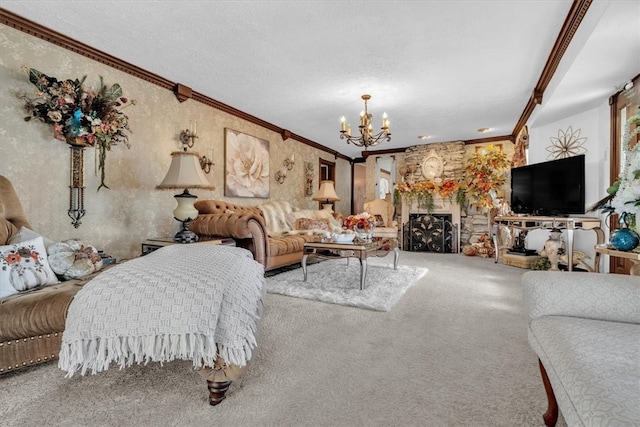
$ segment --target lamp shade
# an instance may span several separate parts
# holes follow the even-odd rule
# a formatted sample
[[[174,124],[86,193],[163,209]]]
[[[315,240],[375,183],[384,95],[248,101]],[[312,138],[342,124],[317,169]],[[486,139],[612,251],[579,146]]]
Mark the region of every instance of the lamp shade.
[[[334,182],[329,180],[324,180],[326,181],[321,181],[320,188],[312,197],[313,200],[320,201],[331,202],[340,200],[335,191]]]
[[[191,152],[181,151],[171,152],[172,159],[170,167],[164,179],[156,188],[159,189],[184,189],[191,188],[216,189],[209,182],[201,168],[198,154]]]

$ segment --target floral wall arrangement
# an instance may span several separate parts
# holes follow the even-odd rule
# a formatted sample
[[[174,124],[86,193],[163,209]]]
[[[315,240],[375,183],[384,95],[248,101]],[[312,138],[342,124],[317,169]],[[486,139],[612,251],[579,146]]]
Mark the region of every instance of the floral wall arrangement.
[[[109,188],[105,183],[105,167],[106,155],[112,146],[122,143],[128,148],[130,147],[127,132],[131,133],[127,116],[122,110],[128,106],[137,104],[135,100],[129,101],[123,94],[122,89],[118,83],[107,87],[100,76],[100,86],[97,91],[84,85],[87,75],[80,79],[60,81],[33,68],[22,67],[23,71],[28,75],[29,80],[36,88],[33,99],[29,97],[26,92],[19,91],[18,96],[25,101],[25,109],[30,115],[24,118],[26,122],[34,118],[53,126],[53,138],[75,146],[86,147],[96,147],[99,152],[99,169],[101,173],[101,180],[98,190],[103,187]]]

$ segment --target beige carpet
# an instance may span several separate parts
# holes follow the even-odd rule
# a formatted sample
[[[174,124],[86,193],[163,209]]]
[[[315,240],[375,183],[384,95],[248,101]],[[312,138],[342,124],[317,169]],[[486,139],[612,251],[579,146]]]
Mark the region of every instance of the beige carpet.
[[[0,377],[0,424],[8,426],[62,425],[67,426],[384,426],[543,426],[541,415],[546,408],[546,400],[534,353],[528,348],[520,279],[524,270],[496,264],[490,259],[457,255],[410,253],[402,252],[400,264],[428,267],[428,272],[412,286],[389,312],[379,312],[277,295],[268,294],[260,347],[253,363],[242,381],[233,384],[226,401],[216,407],[208,406],[206,386],[189,362],[174,362],[163,365],[136,366],[121,371],[116,368],[93,376],[67,378],[54,364],[43,365]]]

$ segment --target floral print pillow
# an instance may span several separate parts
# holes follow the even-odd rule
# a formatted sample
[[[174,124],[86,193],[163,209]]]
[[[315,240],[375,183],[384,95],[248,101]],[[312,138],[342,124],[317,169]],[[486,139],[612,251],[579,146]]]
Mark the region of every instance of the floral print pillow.
[[[39,287],[47,285],[59,283],[57,276],[51,269],[48,262],[46,249],[45,249],[42,236],[19,243],[11,244],[4,246],[0,246],[0,298],[2,298]]]

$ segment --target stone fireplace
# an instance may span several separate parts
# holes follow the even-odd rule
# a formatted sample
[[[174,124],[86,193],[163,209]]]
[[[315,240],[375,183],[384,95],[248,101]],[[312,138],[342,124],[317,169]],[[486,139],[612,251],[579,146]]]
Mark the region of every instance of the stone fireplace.
[[[429,210],[419,207],[417,201],[403,198],[401,202],[399,215],[403,230],[403,249],[414,251],[449,252],[459,252],[461,231],[461,207],[454,201],[434,195],[433,200],[433,209]],[[465,143],[461,141],[453,142],[426,144],[410,147],[405,151],[403,180],[410,183],[414,183],[427,180],[462,180],[464,173]]]

